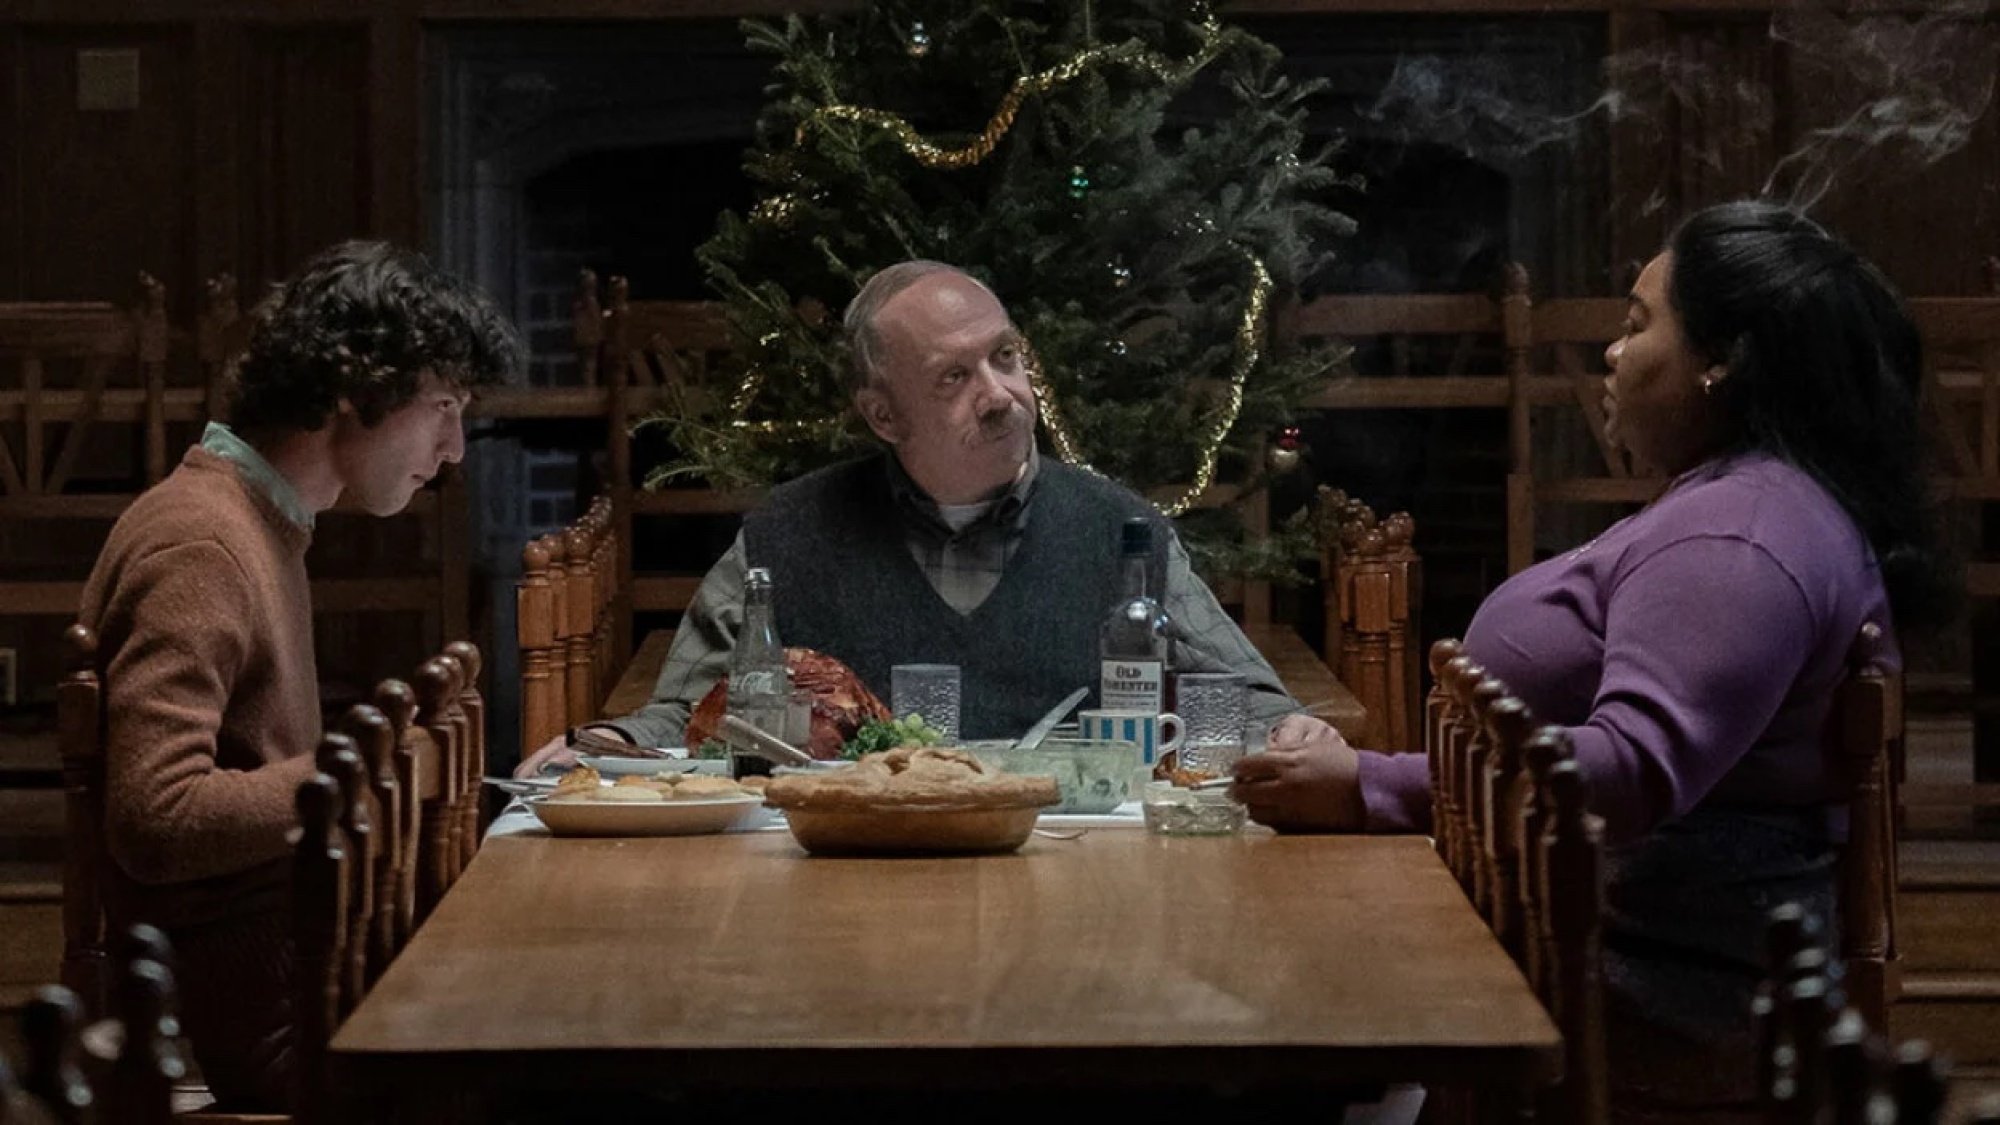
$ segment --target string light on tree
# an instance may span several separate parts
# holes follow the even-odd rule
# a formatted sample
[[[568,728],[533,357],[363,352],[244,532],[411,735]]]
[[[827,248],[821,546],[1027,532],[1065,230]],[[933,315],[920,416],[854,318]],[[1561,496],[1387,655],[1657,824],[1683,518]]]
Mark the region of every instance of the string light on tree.
[[[1071,168],[1069,180],[1069,193],[1072,199],[1080,201],[1085,197],[1091,187],[1091,182],[1083,167],[1079,165]]]
[[[928,55],[931,48],[931,37],[922,21],[914,21],[906,38],[906,51],[911,58],[920,59]]]
[[[1132,270],[1120,259],[1114,259],[1108,267],[1112,288],[1118,290],[1126,289],[1132,279]]]

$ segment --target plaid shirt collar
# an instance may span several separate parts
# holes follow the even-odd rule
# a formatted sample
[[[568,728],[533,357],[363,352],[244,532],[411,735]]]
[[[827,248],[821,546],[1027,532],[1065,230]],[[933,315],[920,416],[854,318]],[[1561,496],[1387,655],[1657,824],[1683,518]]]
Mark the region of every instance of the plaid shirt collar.
[[[1031,443],[1028,458],[1016,479],[981,516],[956,533],[943,518],[938,505],[909,475],[892,451],[884,458],[890,490],[909,533],[949,540],[996,528],[1016,535],[1025,527],[1029,504],[1039,472],[1039,453]]]

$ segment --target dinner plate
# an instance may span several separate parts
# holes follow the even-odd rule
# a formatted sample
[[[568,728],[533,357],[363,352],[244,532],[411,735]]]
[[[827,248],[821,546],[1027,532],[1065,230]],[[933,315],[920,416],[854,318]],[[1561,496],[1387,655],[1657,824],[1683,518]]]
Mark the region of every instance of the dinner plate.
[[[653,776],[663,773],[698,773],[724,775],[728,773],[729,763],[723,759],[655,758],[638,758],[590,755],[578,755],[578,763],[597,770],[603,777],[642,776]]]
[[[667,836],[707,834],[755,827],[768,818],[760,795],[747,794],[743,796],[706,799],[672,799],[655,802],[624,802],[589,800],[530,799],[527,804],[552,834],[559,836]]]

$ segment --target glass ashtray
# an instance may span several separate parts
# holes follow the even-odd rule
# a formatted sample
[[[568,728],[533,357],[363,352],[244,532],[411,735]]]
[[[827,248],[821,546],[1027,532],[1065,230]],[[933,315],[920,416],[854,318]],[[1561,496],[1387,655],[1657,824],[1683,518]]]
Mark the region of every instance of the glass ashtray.
[[[1142,801],[1142,813],[1147,830],[1155,835],[1174,836],[1204,836],[1233,835],[1242,831],[1247,819],[1247,810],[1229,797],[1226,789],[1198,791],[1177,787],[1167,782],[1156,781],[1147,784]]]

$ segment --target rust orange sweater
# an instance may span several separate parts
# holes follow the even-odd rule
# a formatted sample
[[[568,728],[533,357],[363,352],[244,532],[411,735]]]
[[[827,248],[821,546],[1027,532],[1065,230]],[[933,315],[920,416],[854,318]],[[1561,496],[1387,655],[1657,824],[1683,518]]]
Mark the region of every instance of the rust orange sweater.
[[[311,532],[290,521],[228,461],[196,446],[163,482],[138,499],[119,520],[85,588],[81,619],[97,632],[107,688],[106,820],[109,853],[123,878],[114,879],[115,914],[177,928],[271,909],[283,900],[296,789],[312,773],[312,753],[321,728],[312,634],[311,601],[303,560]]]

